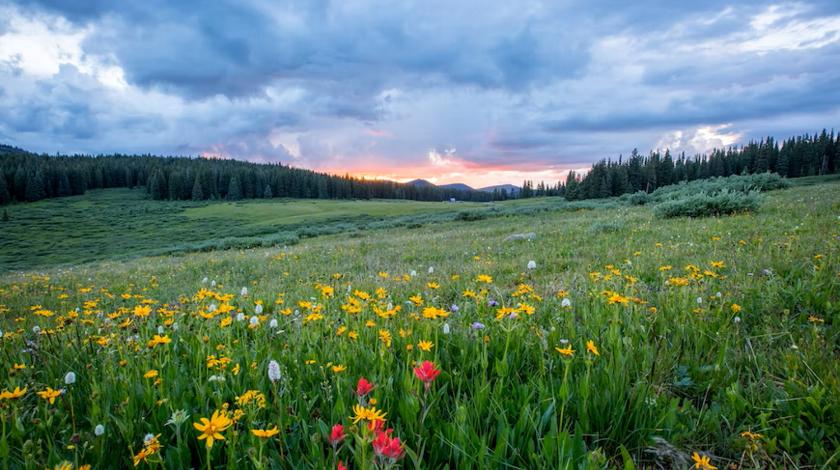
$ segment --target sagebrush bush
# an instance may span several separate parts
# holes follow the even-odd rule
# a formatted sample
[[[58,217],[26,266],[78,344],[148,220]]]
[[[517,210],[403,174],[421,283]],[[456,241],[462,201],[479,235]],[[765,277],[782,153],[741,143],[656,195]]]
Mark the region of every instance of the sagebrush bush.
[[[725,191],[747,193],[754,191],[762,192],[789,187],[789,181],[774,173],[762,173],[747,175],[737,175],[726,177],[718,177],[681,183],[660,188],[650,194],[653,201],[658,202],[680,199],[702,193],[714,195]]]
[[[639,191],[633,194],[629,194],[626,201],[631,205],[638,205],[636,206],[644,205],[651,202],[651,196],[647,193],[643,191]]]
[[[759,198],[757,190],[746,193],[726,190],[714,194],[702,193],[660,203],[655,208],[655,215],[665,218],[680,217],[701,217],[725,215],[734,213],[756,211],[759,205]]]

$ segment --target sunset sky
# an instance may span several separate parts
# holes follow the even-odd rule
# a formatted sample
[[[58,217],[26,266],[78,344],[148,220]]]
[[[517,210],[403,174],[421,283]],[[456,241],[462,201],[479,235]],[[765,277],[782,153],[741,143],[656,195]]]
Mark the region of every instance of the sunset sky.
[[[594,160],[658,148],[691,154],[768,135],[782,137],[838,126],[840,115],[840,0],[771,3],[763,1],[635,1],[629,9],[620,1],[420,1],[162,1],[0,1],[0,142],[43,153],[136,153],[219,156],[263,162],[279,162],[324,171],[403,180],[422,177],[438,183],[462,182],[475,186],[561,179],[567,170],[587,168]]]

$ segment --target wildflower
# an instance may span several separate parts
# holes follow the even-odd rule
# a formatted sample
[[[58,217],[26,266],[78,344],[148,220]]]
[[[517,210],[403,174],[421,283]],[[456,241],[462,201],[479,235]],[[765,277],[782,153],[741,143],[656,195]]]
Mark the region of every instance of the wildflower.
[[[737,313],[741,312],[742,308],[739,304],[737,304],[733,303],[730,308],[733,313]]]
[[[569,308],[571,307],[571,303],[570,299],[566,298],[563,298],[561,302],[561,307],[565,308]]]
[[[372,391],[373,386],[368,380],[361,376],[357,382],[356,391],[357,396],[362,397],[366,395]]]
[[[73,466],[71,462],[67,461],[63,461],[55,465],[54,470],[72,470]]]
[[[430,387],[432,382],[437,378],[441,371],[436,368],[435,364],[430,361],[423,361],[420,366],[413,369],[415,375],[419,379],[424,383],[426,390]]]
[[[248,291],[249,292],[247,287],[242,287],[241,292],[240,290],[240,295],[243,296],[243,297],[248,295]]]
[[[596,356],[600,356],[599,350],[598,349],[593,340],[588,340],[586,344],[586,347],[589,352]]]
[[[194,428],[202,433],[198,437],[199,441],[206,439],[206,448],[212,448],[215,440],[225,440],[222,434],[233,422],[228,418],[226,413],[215,410],[210,419],[204,418],[200,418],[200,423],[193,423]]]
[[[742,438],[743,437],[750,440],[757,440],[763,437],[763,435],[758,433],[754,433],[749,431],[745,431],[740,434]]]
[[[272,318],[269,323],[269,327],[272,329],[274,329],[278,328],[278,321],[276,318]]]
[[[429,306],[424,308],[422,312],[423,317],[429,319],[445,318],[450,314],[442,309],[434,307]]]
[[[706,455],[701,456],[697,452],[693,452],[692,460],[696,463],[691,467],[700,470],[717,470],[717,468],[711,464],[710,457]]]
[[[458,306],[456,304],[452,304],[450,307],[450,311],[454,313],[456,313],[460,310]]]
[[[0,400],[8,400],[17,399],[23,397],[27,393],[27,388],[22,389],[17,385],[14,390],[10,391],[4,389],[0,394]]]
[[[165,424],[174,426],[178,428],[190,417],[186,410],[181,409],[172,412],[169,419]]]
[[[429,266],[428,270],[428,274],[433,274],[434,272],[434,268],[433,266]]]
[[[329,440],[330,444],[334,447],[343,440],[346,436],[343,425],[341,424],[335,424],[332,428],[330,433]]]
[[[425,352],[430,352],[434,345],[431,341],[422,340],[417,345],[419,349]]]
[[[49,404],[54,404],[56,398],[62,394],[61,390],[55,390],[48,386],[45,390],[37,392],[38,396],[49,402]]]
[[[263,306],[261,303],[257,303],[255,307],[255,312],[258,316],[259,315],[263,313]]]
[[[95,426],[94,431],[94,435],[98,437],[103,435],[105,433],[105,429],[104,425],[100,424],[99,424]]]
[[[564,348],[558,347],[555,348],[557,352],[564,356],[570,357],[573,356],[574,352],[576,352],[572,349],[571,345],[566,345],[568,346],[562,347]]]
[[[249,320],[249,325],[253,328],[257,327],[259,323],[259,318],[256,316],[251,316]]]
[[[536,263],[534,260],[530,260],[527,264],[527,269],[529,270],[533,270],[537,268]]]
[[[157,377],[159,374],[157,370],[153,369],[151,369],[144,374],[144,378],[150,379],[153,378]]]
[[[150,349],[158,345],[162,345],[169,344],[172,340],[166,335],[154,335],[152,339],[148,341],[147,345]]]
[[[276,435],[280,432],[276,425],[272,428],[268,429],[251,429],[252,434],[257,437],[266,439],[272,437]]]
[[[281,374],[279,364],[274,360],[270,360],[268,367],[268,377],[272,382],[276,382],[280,380]]]
[[[370,423],[375,423],[379,421],[384,422],[387,413],[377,410],[375,406],[372,406],[368,408],[360,405],[354,405],[353,408],[354,416],[351,417],[353,424],[356,424],[361,421],[367,421]]]
[[[473,322],[471,325],[471,329],[476,330],[481,330],[485,328],[485,326],[483,323],[477,322]]]
[[[383,329],[379,331],[379,336],[381,341],[386,347],[390,347],[392,343],[392,337],[391,332],[385,329]]]
[[[241,312],[236,315],[236,320],[240,322],[245,320],[245,314]]]
[[[64,380],[66,385],[71,385],[75,383],[76,381],[76,375],[74,372],[70,371],[65,375],[65,379]]]
[[[149,316],[151,312],[151,307],[147,305],[138,305],[134,307],[133,312],[134,316],[138,317],[139,318],[143,318]]]
[[[404,450],[398,437],[391,438],[391,434],[393,430],[389,428],[387,431],[377,431],[376,436],[372,443],[372,445],[377,456],[391,459],[395,461],[401,458],[404,454]]]
[[[257,390],[247,390],[246,392],[236,398],[237,404],[238,406],[242,407],[252,403],[254,403],[260,408],[264,408],[266,400],[264,394]]]
[[[488,284],[493,282],[493,278],[489,275],[485,274],[480,274],[475,278],[476,282],[488,283]]]
[[[147,458],[155,454],[161,449],[161,445],[158,441],[158,436],[151,434],[149,434],[144,437],[144,446],[133,458],[133,462],[135,467],[139,465],[140,462],[145,462]]]
[[[444,323],[443,328],[442,326],[442,331],[444,335],[449,335],[450,333],[450,327],[448,323]]]
[[[338,470],[347,470],[347,468],[343,461],[338,461],[336,468]]]
[[[338,365],[332,366],[332,371],[335,373],[340,373],[346,370],[346,366],[339,364]]]
[[[436,282],[432,281],[431,281],[426,284],[426,287],[433,290],[438,289],[440,288],[440,284]]]

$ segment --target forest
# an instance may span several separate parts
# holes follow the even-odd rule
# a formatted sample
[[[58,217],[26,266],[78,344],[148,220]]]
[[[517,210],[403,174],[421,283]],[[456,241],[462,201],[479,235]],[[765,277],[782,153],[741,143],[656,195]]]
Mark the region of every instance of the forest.
[[[358,199],[402,199],[428,201],[460,200],[481,202],[519,197],[562,196],[569,200],[603,198],[641,191],[652,192],[657,188],[681,182],[720,176],[772,172],[791,178],[836,173],[840,168],[840,135],[824,130],[816,135],[805,134],[779,142],[770,137],[741,146],[714,150],[708,154],[672,156],[670,151],[652,151],[645,157],[635,150],[626,158],[600,160],[585,175],[571,171],[565,180],[550,184],[525,181],[520,192],[513,194],[501,189],[491,192],[412,184],[326,174],[279,164],[261,164],[235,160],[141,155],[54,155],[36,154],[6,145],[0,145],[0,205],[16,202],[31,202],[43,199],[83,194],[89,189],[144,187],[153,200],[231,200],[269,198]]]
[[[582,175],[572,171],[565,180],[551,187],[541,183],[535,186],[532,181],[524,181],[520,197],[562,196],[569,200],[591,199],[612,197],[641,191],[649,193],[658,188],[686,181],[726,176],[770,172],[789,178],[830,174],[840,172],[840,134],[824,130],[820,133],[812,135],[806,134],[784,140],[781,144],[771,137],[739,147],[716,149],[709,153],[688,157],[684,153],[674,157],[668,149],[663,153],[654,150],[644,157],[635,148],[627,159],[621,156],[616,160],[605,159],[595,163],[589,171]]]

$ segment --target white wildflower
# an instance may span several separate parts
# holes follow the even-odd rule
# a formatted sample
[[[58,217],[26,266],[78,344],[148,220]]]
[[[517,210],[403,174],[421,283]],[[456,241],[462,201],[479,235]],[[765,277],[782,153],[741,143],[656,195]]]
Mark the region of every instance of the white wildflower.
[[[94,431],[95,436],[101,436],[104,434],[105,430],[105,429],[104,425],[100,424],[99,424],[95,426]]]
[[[527,264],[527,269],[532,270],[536,269],[537,266],[535,261],[534,260],[530,260]]]
[[[448,335],[450,334],[450,327],[448,323],[444,323],[442,330],[443,330],[443,334]]]
[[[248,295],[248,288],[246,287],[242,287],[240,294],[243,297]]]
[[[275,360],[271,360],[268,365],[268,375],[269,379],[273,382],[278,382],[281,378],[281,373],[279,364]]]
[[[76,381],[76,375],[74,372],[70,371],[65,375],[65,379],[64,380],[66,385],[71,385],[75,383]]]
[[[571,303],[570,299],[567,298],[563,298],[561,302],[561,307],[568,308],[566,307],[571,307]]]
[[[263,313],[263,305],[261,304],[257,304],[255,307],[255,312],[258,316],[259,315]]]

